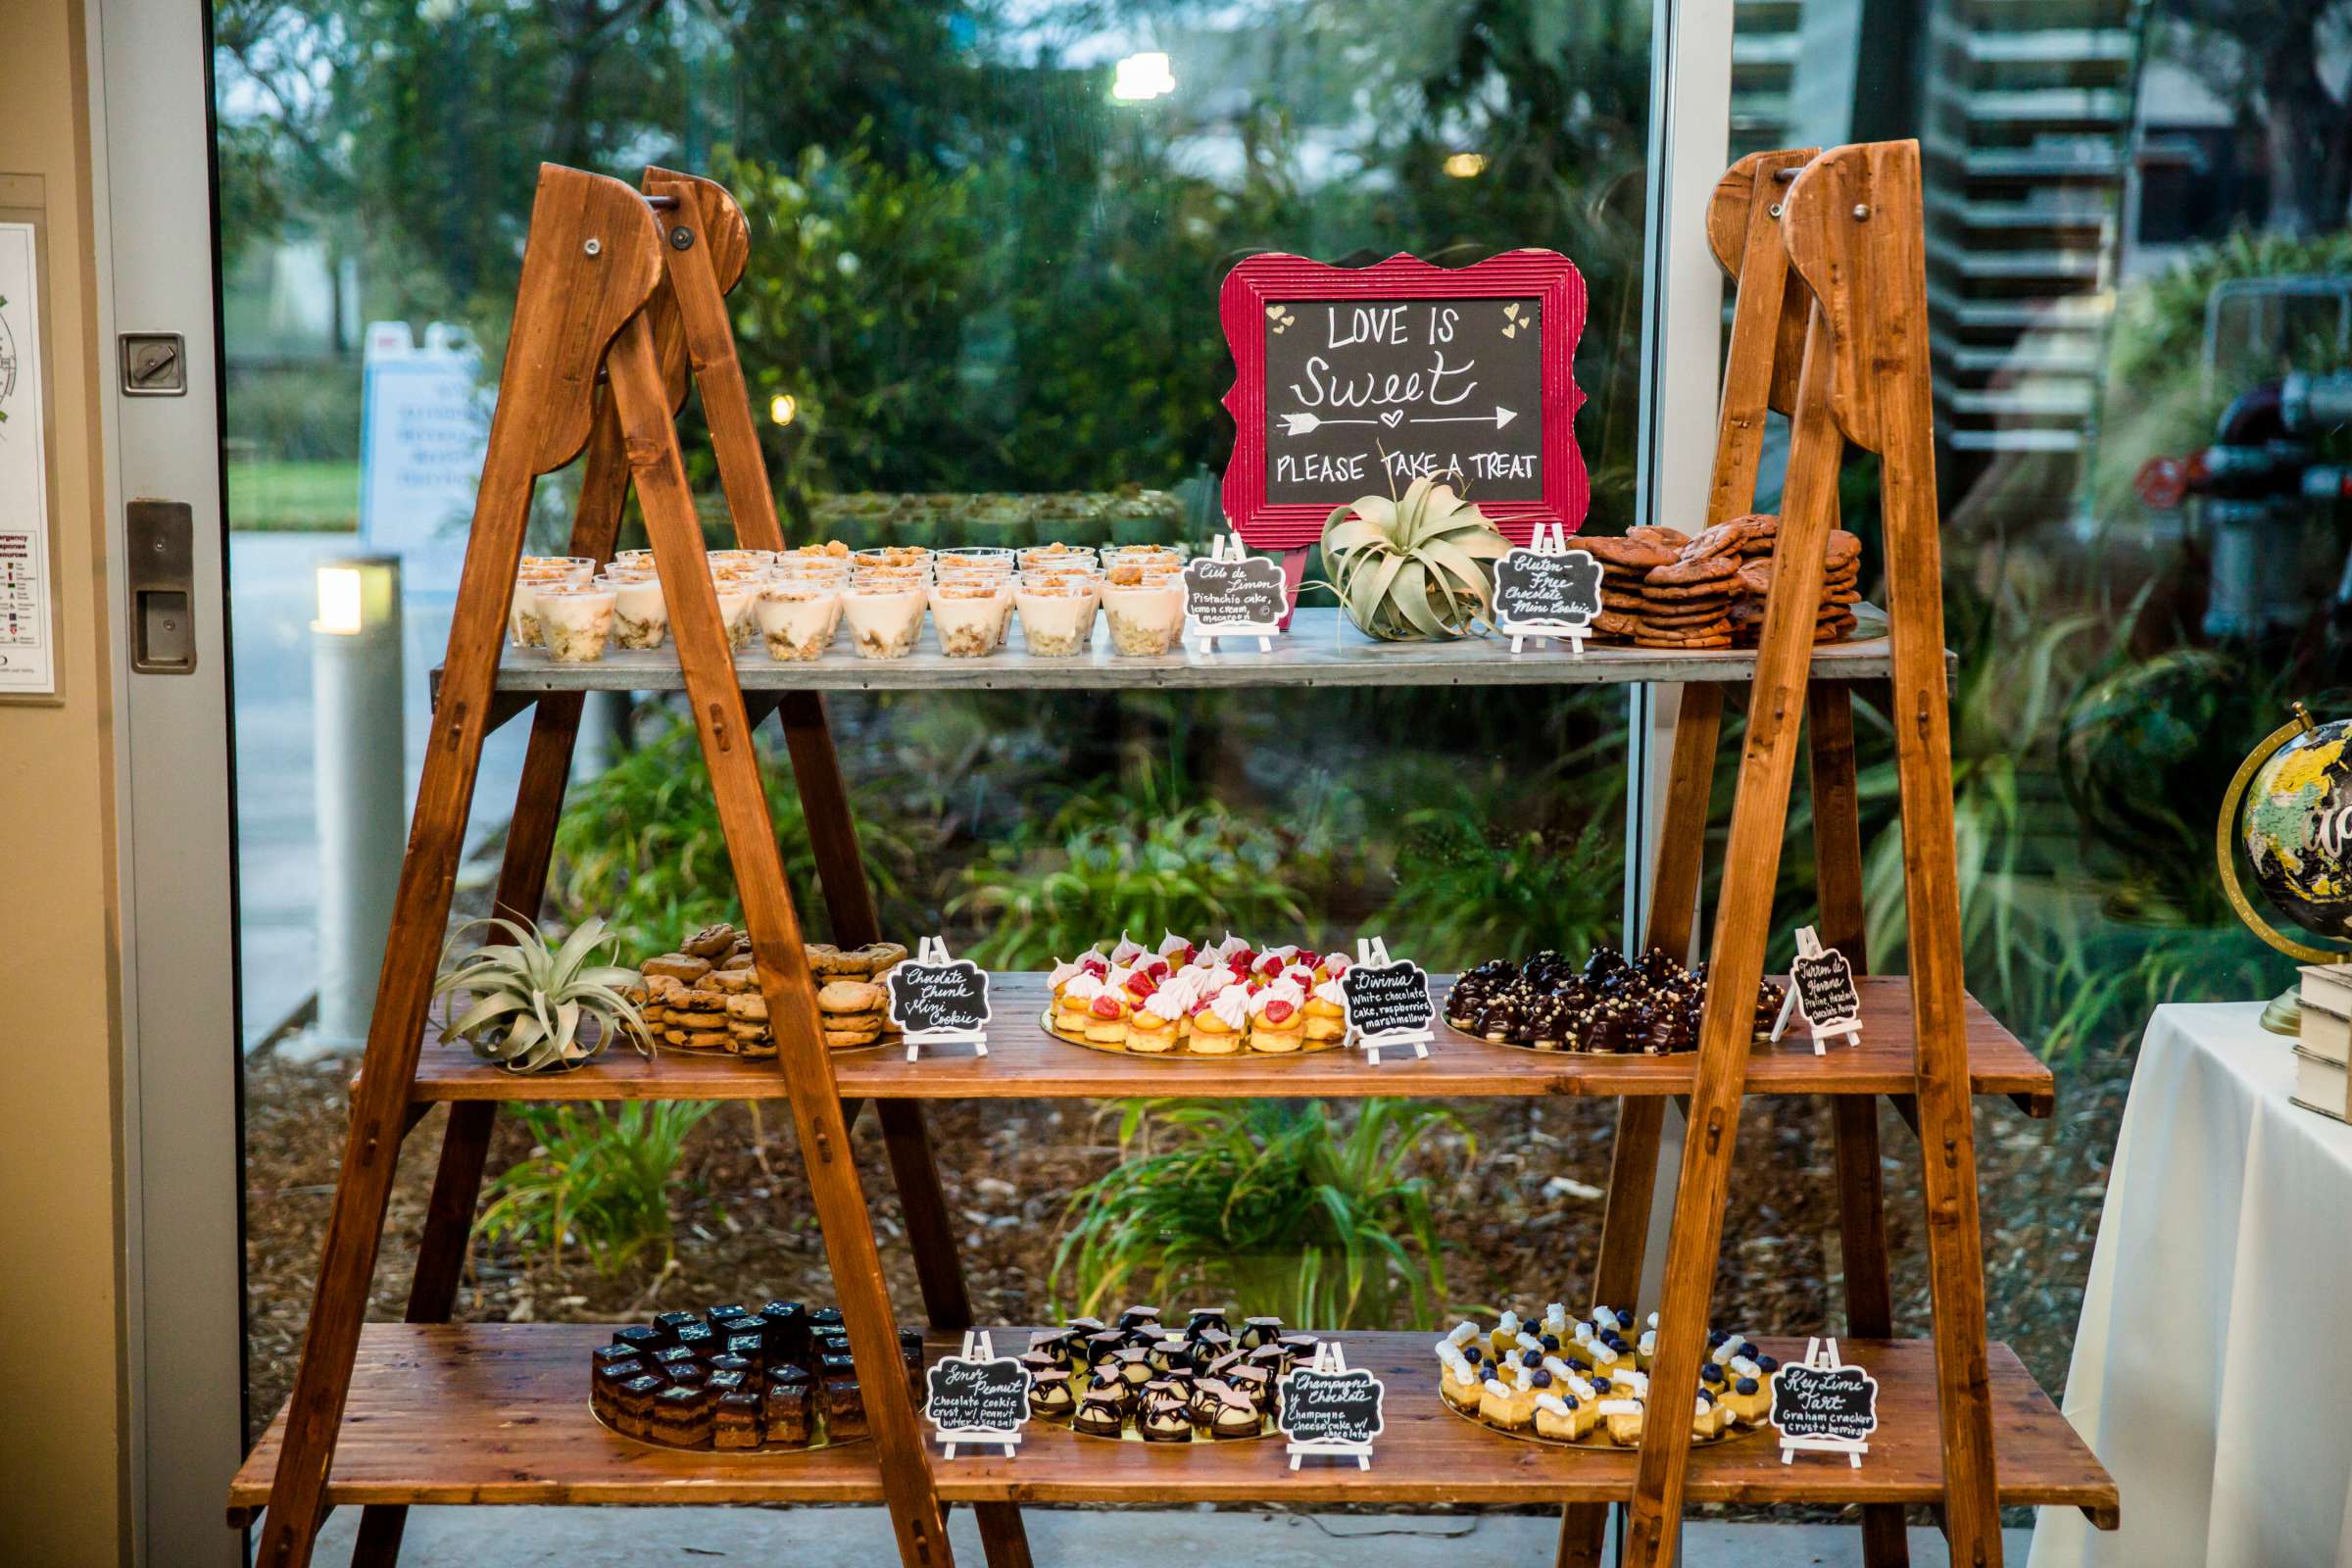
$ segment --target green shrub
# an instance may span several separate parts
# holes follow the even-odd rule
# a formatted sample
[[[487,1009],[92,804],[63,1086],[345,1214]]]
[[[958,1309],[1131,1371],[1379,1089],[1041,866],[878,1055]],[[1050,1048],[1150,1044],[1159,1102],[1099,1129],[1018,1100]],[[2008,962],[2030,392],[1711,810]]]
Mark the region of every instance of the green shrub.
[[[1053,1289],[1071,1293],[1071,1311],[1093,1314],[1134,1298],[1215,1304],[1318,1329],[1427,1327],[1445,1303],[1446,1283],[1430,1206],[1431,1179],[1408,1168],[1449,1147],[1433,1136],[1442,1130],[1461,1133],[1456,1160],[1474,1155],[1475,1145],[1452,1112],[1422,1102],[1375,1098],[1335,1115],[1319,1102],[1134,1101],[1117,1107],[1122,1163],[1073,1196],[1054,1263]]]
[[[666,1264],[671,1249],[670,1191],[689,1131],[716,1107],[711,1102],[626,1102],[615,1111],[601,1103],[521,1108],[518,1114],[534,1135],[533,1152],[492,1179],[486,1191],[490,1200],[477,1219],[475,1233],[491,1243],[512,1241],[527,1259],[536,1258],[552,1271],[561,1269],[565,1247],[578,1246],[603,1276],[615,1275],[649,1248],[660,1245]]]

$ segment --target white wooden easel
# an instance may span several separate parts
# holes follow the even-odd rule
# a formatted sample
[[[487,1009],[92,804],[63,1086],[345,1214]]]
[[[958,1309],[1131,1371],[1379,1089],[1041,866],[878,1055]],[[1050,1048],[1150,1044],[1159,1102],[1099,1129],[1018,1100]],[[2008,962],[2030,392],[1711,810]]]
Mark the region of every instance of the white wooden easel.
[[[1302,1458],[1309,1456],[1353,1458],[1361,1471],[1369,1471],[1373,1446],[1368,1442],[1358,1443],[1292,1440],[1287,1446],[1290,1471],[1299,1471]],[[1310,1370],[1320,1373],[1343,1374],[1348,1371],[1342,1347],[1337,1342],[1325,1341],[1318,1344]]]
[[[970,1030],[908,1030],[904,1036],[908,1063],[916,1062],[922,1045],[972,1044],[976,1056],[985,1057],[989,1054],[986,1029]],[[943,936],[919,937],[914,962],[947,964],[952,961]]]
[[[939,1430],[936,1437],[943,1446],[943,1456],[950,1460],[956,1458],[958,1446],[981,1447],[1002,1447],[1004,1456],[1008,1459],[1016,1457],[1017,1445],[1022,1441],[1022,1432],[1016,1428],[1004,1431],[980,1429]],[[985,1362],[996,1358],[990,1334],[983,1330],[967,1330],[963,1337],[958,1358]]]
[[[1816,1055],[1826,1054],[1826,1041],[1835,1038],[1847,1045],[1858,1043],[1862,1028],[1859,1016],[1817,1021],[1806,1015]],[[1775,1044],[1782,1039],[1793,1015],[1801,1009],[1801,989],[1792,973],[1788,992],[1769,1037]],[[1818,958],[1827,952],[1819,941],[1816,928],[1807,925],[1796,932],[1798,958]]]
[[[1215,640],[1225,637],[1254,638],[1260,654],[1271,654],[1272,639],[1284,630],[1280,620],[1265,622],[1236,622],[1205,626],[1192,615],[1188,592],[1185,641],[1197,644],[1199,653],[1205,656],[1215,652]],[[1246,545],[1238,532],[1213,536],[1209,560],[1216,562],[1240,562],[1250,559]]]
[[[1380,1063],[1382,1050],[1412,1046],[1415,1059],[1424,1059],[1429,1055],[1428,1046],[1435,1036],[1430,1028],[1416,1030],[1393,1031],[1375,1035],[1358,1032],[1356,1038],[1369,1065],[1377,1067]],[[1357,965],[1367,967],[1388,965],[1393,962],[1382,937],[1357,939]]]
[[[1797,1452],[1838,1453],[1848,1456],[1851,1469],[1860,1469],[1863,1455],[1870,1451],[1867,1440],[1783,1435],[1781,1439],[1782,1462],[1789,1465]],[[1799,1365],[1826,1371],[1838,1370],[1843,1364],[1839,1358],[1836,1340],[1809,1339],[1806,1352]]]
[[[1510,638],[1512,655],[1520,654],[1527,640],[1544,642],[1556,637],[1569,641],[1572,657],[1581,658],[1584,652],[1584,640],[1590,633],[1591,621],[1536,620],[1532,621],[1504,620],[1497,624]],[[1567,535],[1564,522],[1538,522],[1529,549],[1535,555],[1555,556],[1567,553]]]

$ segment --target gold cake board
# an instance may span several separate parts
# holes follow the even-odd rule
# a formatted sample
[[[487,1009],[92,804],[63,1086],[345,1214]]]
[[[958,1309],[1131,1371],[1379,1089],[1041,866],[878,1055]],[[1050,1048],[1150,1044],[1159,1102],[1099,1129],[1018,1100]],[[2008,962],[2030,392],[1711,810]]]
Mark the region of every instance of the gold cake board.
[[[1232,1052],[1221,1054],[1194,1053],[1180,1043],[1163,1052],[1137,1052],[1128,1050],[1124,1045],[1115,1046],[1093,1042],[1058,1028],[1054,1021],[1054,1008],[1050,1005],[1040,1016],[1040,1025],[1056,1040],[1101,1053],[1159,1059],[1174,1059],[1206,1062],[1230,1062],[1241,1059],[1271,1061],[1317,1054],[1343,1047],[1346,1037],[1320,1042],[1306,1042],[1296,1052],[1278,1053],[1253,1050],[1245,1043]]]

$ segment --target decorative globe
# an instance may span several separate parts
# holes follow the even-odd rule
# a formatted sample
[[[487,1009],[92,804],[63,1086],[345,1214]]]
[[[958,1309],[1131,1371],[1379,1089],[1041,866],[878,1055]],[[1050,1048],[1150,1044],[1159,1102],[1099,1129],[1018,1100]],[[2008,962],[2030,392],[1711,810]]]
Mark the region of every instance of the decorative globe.
[[[2301,729],[2260,764],[2245,788],[2240,836],[2256,886],[2275,910],[2323,938],[2352,946],[2352,720],[2337,720]]]

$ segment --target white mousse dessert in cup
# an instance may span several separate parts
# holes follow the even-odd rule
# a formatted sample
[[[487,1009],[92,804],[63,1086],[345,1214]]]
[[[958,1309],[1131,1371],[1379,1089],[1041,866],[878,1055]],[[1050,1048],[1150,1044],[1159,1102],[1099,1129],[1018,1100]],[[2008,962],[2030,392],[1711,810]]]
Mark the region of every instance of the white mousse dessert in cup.
[[[756,608],[759,626],[769,657],[780,662],[815,661],[831,646],[842,614],[843,583],[841,576],[801,573],[778,576],[762,585]]]
[[[1182,625],[1184,597],[1181,577],[1174,569],[1141,567],[1122,564],[1110,567],[1102,588],[1102,607],[1108,621],[1114,653],[1127,657],[1164,656],[1174,646]]]
[[[612,641],[622,649],[651,649],[661,647],[666,636],[668,614],[665,599],[658,576],[650,571],[620,566],[594,580],[597,586],[611,589],[615,599],[612,631]]]
[[[879,571],[855,574],[842,599],[842,610],[851,629],[854,646],[859,657],[867,659],[898,659],[909,655],[919,634],[927,600],[927,574],[920,571]]]
[[[929,607],[943,652],[950,657],[968,658],[992,655],[1001,647],[1005,631],[1004,601],[1007,589],[1002,577],[989,573],[963,571],[943,574],[929,590]]]
[[[1085,651],[1091,642],[1098,606],[1098,586],[1090,573],[1045,570],[1022,573],[1015,596],[1027,653],[1037,657],[1070,657]]]
[[[587,662],[601,660],[612,631],[616,598],[612,588],[565,583],[539,583],[535,597],[536,610],[548,653],[558,662]]]

